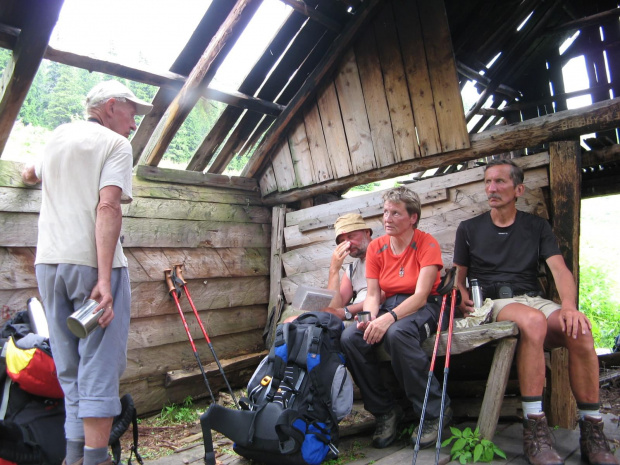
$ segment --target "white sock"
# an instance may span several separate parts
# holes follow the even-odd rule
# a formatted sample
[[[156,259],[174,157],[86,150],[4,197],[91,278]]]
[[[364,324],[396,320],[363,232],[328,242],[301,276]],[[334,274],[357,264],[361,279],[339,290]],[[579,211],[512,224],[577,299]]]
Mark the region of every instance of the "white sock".
[[[528,415],[533,414],[538,414],[542,412],[542,401],[535,401],[529,402],[525,401],[524,403],[522,400],[522,406],[524,418],[526,418],[527,420]]]

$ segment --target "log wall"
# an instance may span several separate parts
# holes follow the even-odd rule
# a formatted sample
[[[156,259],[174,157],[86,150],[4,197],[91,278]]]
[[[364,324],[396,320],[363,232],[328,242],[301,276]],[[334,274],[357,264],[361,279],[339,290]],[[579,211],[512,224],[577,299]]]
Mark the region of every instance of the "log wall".
[[[287,213],[284,234],[285,252],[281,255],[285,275],[282,279],[282,289],[287,303],[291,302],[298,286],[303,284],[316,287],[326,287],[330,260],[335,246],[333,224],[340,214],[359,211],[373,231],[373,238],[385,234],[382,223],[382,191]],[[461,222],[489,209],[483,185],[483,167],[418,181],[407,186],[419,194],[422,204],[422,210],[419,228],[431,234],[439,241],[442,251],[444,267],[451,267],[456,229]],[[548,211],[543,190],[549,186],[548,166],[549,162],[549,153],[543,153],[513,160],[525,169],[525,194],[518,200],[517,207],[521,210],[526,211],[548,218]]]
[[[298,117],[284,139],[273,151],[271,161],[264,169],[259,181],[263,196],[276,191],[282,192],[366,172],[408,160],[470,147],[448,25],[442,1],[391,0],[361,34],[354,46],[345,54],[333,77],[319,87],[315,95],[306,102],[302,116]]]
[[[266,322],[269,293],[269,268],[271,236],[271,208],[262,206],[257,184],[252,190],[202,187],[149,181],[134,177],[133,188],[134,202],[123,207],[123,245],[129,264],[132,292],[131,322],[128,346],[128,365],[121,382],[121,390],[132,394],[140,414],[160,410],[167,402],[181,402],[189,395],[196,398],[208,395],[175,305],[168,295],[163,278],[163,270],[179,263],[184,263],[184,276],[217,355],[231,383],[239,385],[246,381],[256,366],[264,348],[262,335]],[[23,186],[20,176],[21,164],[0,160],[0,302],[2,323],[17,311],[25,309],[27,299],[38,294],[34,272],[34,263],[41,190]],[[225,385],[187,300],[183,297],[181,301],[190,329],[213,389],[224,389]]]

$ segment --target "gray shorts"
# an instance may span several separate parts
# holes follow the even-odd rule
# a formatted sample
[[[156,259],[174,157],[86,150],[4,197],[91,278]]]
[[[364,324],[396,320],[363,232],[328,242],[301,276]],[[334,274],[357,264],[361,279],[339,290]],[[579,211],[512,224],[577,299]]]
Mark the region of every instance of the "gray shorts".
[[[539,310],[548,318],[554,312],[561,309],[561,305],[538,296],[531,297],[526,295],[518,295],[511,298],[503,299],[497,299],[493,301],[492,317],[492,321],[496,321],[499,314],[504,307],[513,303],[519,303]]]
[[[114,417],[122,412],[119,397],[119,380],[126,366],[127,344],[130,316],[131,290],[127,268],[113,268],[112,273],[111,285],[114,302],[114,320],[104,329],[98,328],[84,339],[77,338],[69,330],[66,323],[67,317],[87,300],[97,281],[98,274],[96,268],[81,265],[61,264],[57,265],[37,264],[36,271],[38,285],[48,322],[50,333],[50,342],[58,377],[65,396],[66,419],[65,424],[65,434],[67,439],[83,439],[84,435],[82,419],[91,417],[104,418]]]

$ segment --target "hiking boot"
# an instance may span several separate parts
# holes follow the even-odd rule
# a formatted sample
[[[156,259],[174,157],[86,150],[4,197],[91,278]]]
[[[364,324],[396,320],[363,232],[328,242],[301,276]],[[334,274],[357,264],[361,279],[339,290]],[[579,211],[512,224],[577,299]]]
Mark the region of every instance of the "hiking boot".
[[[579,423],[581,435],[580,437],[581,457],[592,465],[618,465],[618,461],[610,449],[609,444],[603,432],[604,423],[602,419],[586,415]]]
[[[563,465],[564,461],[552,447],[551,435],[544,412],[537,414],[529,414],[524,424],[523,435],[523,448],[525,457],[531,465]]]
[[[373,437],[373,447],[381,449],[389,446],[395,439],[398,432],[397,428],[399,423],[403,417],[403,409],[397,404],[391,411],[385,414],[379,415],[376,418],[376,428]]]
[[[438,437],[439,423],[439,418],[431,420],[426,419],[423,424],[419,447],[421,449],[428,447],[436,443]],[[444,417],[442,427],[444,428],[448,426],[452,419],[453,413],[451,407],[447,407],[444,411]],[[419,423],[414,429],[411,438],[412,444],[415,448],[419,427]]]

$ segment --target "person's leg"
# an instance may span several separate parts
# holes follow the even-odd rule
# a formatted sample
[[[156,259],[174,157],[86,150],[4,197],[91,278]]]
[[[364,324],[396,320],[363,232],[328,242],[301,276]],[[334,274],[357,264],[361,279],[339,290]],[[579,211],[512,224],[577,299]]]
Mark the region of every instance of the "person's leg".
[[[415,313],[399,320],[390,326],[384,338],[384,346],[391,358],[392,367],[399,382],[413,406],[415,414],[420,416],[426,389],[430,365],[429,358],[421,347],[422,342],[436,332],[437,323],[435,314],[428,305]],[[436,419],[440,416],[441,388],[437,380],[433,375],[427,404],[426,419]],[[446,399],[447,405],[449,405],[449,399]]]
[[[65,414],[65,436],[67,440],[66,463],[72,465],[76,463],[83,457],[84,433],[82,421],[78,417],[78,411],[79,397],[77,383],[77,372],[79,363],[78,346],[78,338],[71,333],[66,324],[66,319],[74,310],[74,305],[71,298],[67,295],[63,277],[58,265],[38,264],[36,268],[36,276],[46,315],[50,336],[50,343],[54,358],[58,378],[64,394]]]
[[[114,299],[114,319],[105,329],[99,328],[80,341],[79,347],[81,356],[78,374],[78,385],[80,398],[78,415],[84,422],[85,445],[84,465],[96,465],[107,460],[108,443],[113,419],[121,410],[119,395],[119,380],[126,366],[126,355],[130,313],[130,288],[127,268],[115,268],[112,272],[111,286]]]
[[[569,376],[571,387],[579,408],[580,443],[582,459],[586,460],[592,465],[619,465],[613,453],[603,431],[603,421],[599,411],[599,376],[598,358],[595,351],[591,331],[586,329],[585,334],[580,331],[576,339],[569,337],[562,331],[559,311],[555,311],[548,316],[548,333],[546,347],[566,347],[569,353]]]
[[[551,435],[544,412],[542,410],[542,396],[545,378],[544,345],[547,332],[547,321],[545,315],[539,310],[518,302],[513,302],[503,307],[497,316],[497,321],[515,321],[519,328],[519,343],[517,349],[517,368],[522,399],[524,403],[524,419],[523,440],[524,454],[527,460],[533,465],[562,465],[564,462],[552,446]]]
[[[402,409],[394,401],[391,393],[384,385],[380,373],[380,369],[375,352],[376,347],[363,341],[363,333],[357,330],[356,325],[346,327],[341,337],[341,345],[346,357],[346,363],[355,381],[361,392],[365,409],[374,415],[376,419],[376,427],[373,437],[373,447],[382,448],[389,446],[396,438],[398,431],[397,426],[403,416]]]

